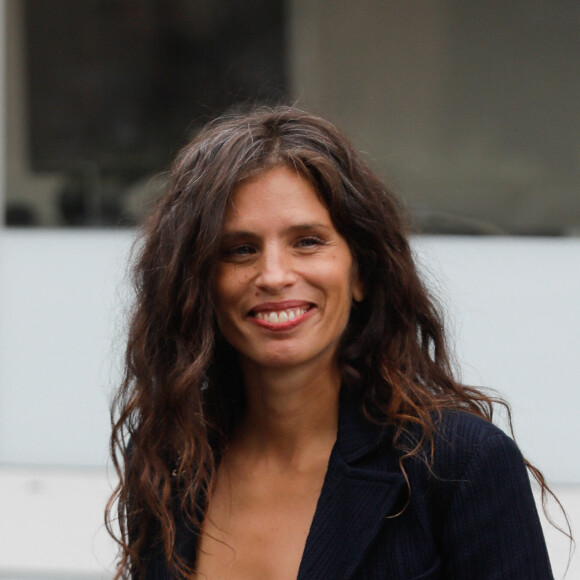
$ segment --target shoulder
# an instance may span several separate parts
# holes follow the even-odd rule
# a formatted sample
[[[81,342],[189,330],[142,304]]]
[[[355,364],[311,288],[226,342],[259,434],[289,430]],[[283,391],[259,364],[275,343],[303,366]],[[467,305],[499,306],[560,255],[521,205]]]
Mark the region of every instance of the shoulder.
[[[395,489],[394,478],[398,478],[397,498],[391,501],[390,519],[383,532],[390,535],[388,541],[397,560],[404,563],[400,577],[410,577],[407,573],[416,562],[419,553],[414,546],[421,546],[421,553],[429,555],[430,562],[437,561],[442,578],[551,578],[549,561],[524,459],[515,442],[498,427],[485,419],[464,411],[448,410],[434,417],[433,439],[425,443],[417,454],[408,454],[394,441],[395,431],[392,426],[365,423],[359,413],[359,420],[346,423],[342,435],[353,475],[376,482],[382,477],[389,491]],[[412,450],[421,439],[421,428],[412,424],[407,426],[402,444]]]
[[[428,463],[441,472],[442,477],[456,478],[476,456],[489,454],[493,455],[494,450],[503,450],[501,455],[506,454],[517,458],[522,456],[513,440],[498,427],[484,418],[462,410],[445,410],[433,416],[433,428],[432,439],[422,437],[422,427],[416,423],[410,423],[404,426],[399,441],[395,443],[397,429],[392,423],[371,423],[361,411],[360,406],[350,401],[343,401],[339,413],[338,447],[343,458],[350,464],[375,464],[375,467],[398,471],[402,461],[407,470]],[[405,450],[414,449],[420,439],[424,439],[424,445],[420,453],[407,455]]]
[[[459,410],[444,410],[439,417],[435,418],[436,434],[440,437],[457,440],[462,442],[467,445],[476,445],[486,440],[490,437],[507,437],[507,435],[497,426],[488,420],[475,414]]]
[[[461,487],[475,484],[492,487],[503,486],[508,479],[516,486],[529,486],[529,478],[524,459],[516,443],[503,431],[488,420],[464,411],[448,410],[434,418],[434,430],[432,438],[426,438],[417,452],[413,451],[423,435],[419,425],[410,425],[396,444],[394,428],[383,429],[374,446],[362,459],[359,465],[382,471],[404,473],[410,488],[424,491],[427,498],[443,495],[450,497]]]
[[[402,461],[407,472],[411,495],[411,504],[422,521],[429,521],[436,533],[442,537],[451,533],[461,536],[460,529],[471,529],[474,536],[479,536],[478,528],[493,530],[502,522],[506,527],[517,527],[517,522],[526,521],[533,527],[537,536],[541,537],[529,476],[524,457],[515,442],[498,427],[483,418],[461,411],[445,411],[436,423],[432,457],[428,456],[431,449],[425,449],[422,458],[418,456]],[[431,460],[429,465],[424,461],[427,457]]]
[[[520,452],[514,441],[498,427],[489,421],[483,418],[464,411],[444,411],[435,422],[434,447],[434,462],[441,470],[454,465],[454,471],[466,468],[475,461],[486,459],[500,463],[507,457],[524,462]]]
[[[471,518],[500,504],[505,511],[510,504],[519,505],[523,500],[532,510],[533,504],[529,476],[524,458],[516,443],[498,427],[484,419],[466,412],[456,411],[445,411],[436,423],[436,429],[433,441],[433,453],[429,458],[429,449],[425,449],[422,458],[431,460],[429,465],[418,456],[402,463],[408,473],[410,486],[416,492],[415,499],[420,502],[425,502],[432,516],[444,521],[456,505],[462,505],[465,513]]]
[[[552,578],[548,556],[524,458],[514,441],[500,429],[484,419],[462,412],[445,412],[438,423],[432,474],[415,478],[416,489],[426,491],[418,494],[417,502],[429,519],[441,542],[441,551],[450,577]],[[472,538],[473,544],[465,545],[465,537]]]
[[[463,476],[480,466],[490,469],[491,473],[481,473],[482,478],[500,476],[502,471],[515,471],[519,477],[527,477],[524,460],[515,442],[498,427],[489,421],[466,411],[456,410],[445,410],[434,416],[434,428],[432,439],[427,437],[418,453],[407,453],[406,450],[412,450],[422,438],[422,428],[416,424],[407,425],[397,443],[396,430],[393,425],[370,423],[355,405],[343,405],[340,411],[339,421],[338,446],[341,457],[352,466],[400,474],[402,466],[409,477],[409,484],[422,486],[444,481],[448,482],[445,488],[450,491]]]
[[[506,477],[513,477],[523,483],[529,480],[524,458],[516,443],[503,431],[497,426],[485,419],[467,412],[466,411],[443,411],[435,420],[432,442],[428,439],[419,453],[406,459],[400,450],[393,448],[391,452],[398,456],[414,485],[434,487],[451,492],[458,486],[468,484],[475,479],[490,483]],[[418,428],[411,428],[406,446],[411,448],[420,436]]]

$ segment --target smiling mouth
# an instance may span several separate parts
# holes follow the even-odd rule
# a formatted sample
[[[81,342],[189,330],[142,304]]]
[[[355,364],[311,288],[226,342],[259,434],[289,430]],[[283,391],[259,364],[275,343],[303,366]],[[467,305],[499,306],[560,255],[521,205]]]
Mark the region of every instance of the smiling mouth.
[[[269,306],[265,304],[249,312],[249,316],[259,325],[271,328],[290,328],[300,323],[310,311],[314,308],[314,304],[303,303],[294,305],[289,304],[284,309],[282,304],[278,305],[273,304]]]
[[[272,324],[281,324],[294,321],[304,315],[311,307],[297,307],[295,308],[290,308],[282,310],[257,312],[251,313],[252,316],[257,319]]]

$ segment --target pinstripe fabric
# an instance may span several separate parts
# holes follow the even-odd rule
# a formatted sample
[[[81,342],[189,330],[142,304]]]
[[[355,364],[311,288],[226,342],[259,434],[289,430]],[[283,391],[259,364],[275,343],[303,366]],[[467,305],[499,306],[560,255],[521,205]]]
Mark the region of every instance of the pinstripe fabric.
[[[299,570],[298,580],[347,579],[431,580],[440,579],[490,580],[547,580],[553,577],[523,458],[513,441],[497,428],[483,420],[461,412],[447,412],[439,424],[436,438],[434,475],[417,459],[406,464],[412,493],[409,499],[405,481],[398,468],[399,454],[390,446],[391,434],[365,422],[355,410],[355,406],[343,396],[341,403],[338,434]],[[149,564],[147,578],[158,580],[170,578],[162,558],[156,556]],[[181,554],[195,556],[195,534],[184,532],[180,540]]]

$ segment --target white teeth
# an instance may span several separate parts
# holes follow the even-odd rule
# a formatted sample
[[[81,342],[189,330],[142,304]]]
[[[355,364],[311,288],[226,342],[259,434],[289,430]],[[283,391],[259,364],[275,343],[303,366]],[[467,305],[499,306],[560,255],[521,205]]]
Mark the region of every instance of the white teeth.
[[[295,320],[297,317],[301,316],[307,312],[309,308],[300,307],[280,311],[264,312],[257,312],[255,315],[256,318],[272,324],[282,323]]]

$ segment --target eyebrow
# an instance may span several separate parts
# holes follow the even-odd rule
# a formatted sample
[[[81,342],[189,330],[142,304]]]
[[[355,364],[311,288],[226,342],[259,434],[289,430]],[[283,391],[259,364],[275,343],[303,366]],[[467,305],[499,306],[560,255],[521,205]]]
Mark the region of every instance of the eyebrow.
[[[327,231],[331,230],[331,226],[320,223],[312,222],[314,223],[294,224],[283,230],[282,234],[290,234],[300,232],[304,232],[323,229]],[[221,238],[222,243],[227,243],[236,241],[240,239],[256,239],[260,237],[255,232],[247,230],[232,230],[234,231],[225,232]]]

